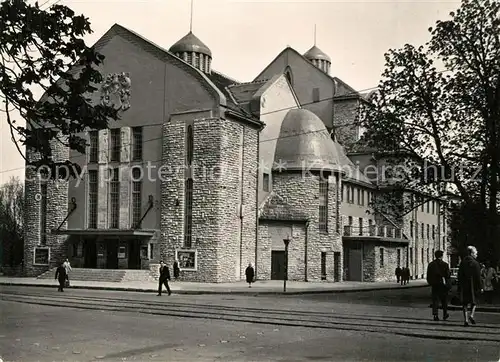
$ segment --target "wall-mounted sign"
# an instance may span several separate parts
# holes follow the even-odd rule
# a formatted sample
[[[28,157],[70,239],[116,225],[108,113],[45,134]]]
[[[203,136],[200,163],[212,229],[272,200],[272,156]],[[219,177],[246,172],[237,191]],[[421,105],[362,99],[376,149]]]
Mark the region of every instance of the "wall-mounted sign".
[[[33,262],[34,265],[49,265],[50,259],[50,248],[48,247],[35,247],[34,251]]]
[[[181,270],[185,270],[196,271],[197,269],[197,251],[195,250],[176,250],[176,259],[177,259],[179,263],[179,267]]]
[[[126,258],[126,247],[124,246],[119,246],[118,253],[118,258],[122,259],[125,258]]]

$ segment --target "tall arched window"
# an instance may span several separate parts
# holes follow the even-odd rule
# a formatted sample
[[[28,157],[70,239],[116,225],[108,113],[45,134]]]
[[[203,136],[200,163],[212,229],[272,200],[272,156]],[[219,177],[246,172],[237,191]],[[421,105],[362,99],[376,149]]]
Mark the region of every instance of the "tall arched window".
[[[191,165],[193,160],[194,144],[193,128],[190,124],[187,128],[186,142],[186,146],[187,164]]]
[[[191,248],[192,244],[192,215],[193,193],[193,180],[190,178],[185,181],[185,204],[184,227],[184,247]]]

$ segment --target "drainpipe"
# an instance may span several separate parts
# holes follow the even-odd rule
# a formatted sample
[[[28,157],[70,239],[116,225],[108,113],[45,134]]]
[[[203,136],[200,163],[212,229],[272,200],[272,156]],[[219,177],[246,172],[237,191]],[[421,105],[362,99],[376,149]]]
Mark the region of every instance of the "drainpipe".
[[[305,267],[305,282],[308,282],[308,230],[310,221],[308,219],[305,224],[305,259],[304,263]]]
[[[259,183],[260,177],[260,169],[258,166],[257,171],[256,192],[256,198],[255,203],[256,207],[255,212],[255,219],[256,223],[255,234],[255,253],[254,266],[255,280],[259,279],[258,278],[258,257],[259,235],[259,199],[260,181]],[[257,137],[257,152],[256,159],[257,165],[260,165],[260,133],[264,127],[262,127],[258,130]]]
[[[240,221],[240,269],[239,274],[241,279],[243,272],[244,267],[242,257],[243,259],[243,239],[244,217],[243,213],[244,191],[244,171],[245,163],[244,165],[245,141],[245,132],[246,128],[243,125],[242,134],[241,156],[240,161],[241,167],[240,176],[241,182],[240,187],[241,185],[240,203],[239,207]]]

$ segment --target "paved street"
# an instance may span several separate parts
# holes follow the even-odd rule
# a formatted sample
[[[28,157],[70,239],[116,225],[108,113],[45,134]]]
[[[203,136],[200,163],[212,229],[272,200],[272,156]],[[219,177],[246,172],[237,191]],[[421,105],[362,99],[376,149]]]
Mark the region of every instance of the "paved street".
[[[478,313],[478,326],[466,328],[462,326],[460,312],[453,312],[449,322],[431,322],[425,288],[371,292],[346,293],[331,295],[271,296],[191,295],[157,296],[153,294],[143,293],[67,289],[63,294],[49,288],[1,286],[1,302],[0,353],[4,361],[91,361],[96,360],[119,361],[350,361],[498,361],[500,356],[500,313]]]

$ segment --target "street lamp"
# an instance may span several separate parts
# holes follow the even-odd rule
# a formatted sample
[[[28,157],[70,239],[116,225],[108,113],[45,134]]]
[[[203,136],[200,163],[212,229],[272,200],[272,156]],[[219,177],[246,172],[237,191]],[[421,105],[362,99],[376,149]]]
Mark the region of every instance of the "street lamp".
[[[287,238],[283,239],[283,240],[285,247],[285,252],[284,279],[284,283],[283,290],[285,294],[286,292],[286,284],[288,277],[288,248],[290,241],[289,237],[287,235]]]

